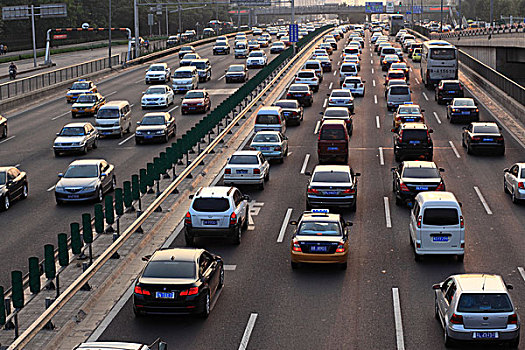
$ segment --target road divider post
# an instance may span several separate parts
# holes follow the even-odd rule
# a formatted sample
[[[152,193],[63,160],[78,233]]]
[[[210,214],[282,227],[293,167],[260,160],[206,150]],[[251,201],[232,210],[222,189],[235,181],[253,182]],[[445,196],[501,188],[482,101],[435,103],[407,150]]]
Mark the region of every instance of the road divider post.
[[[30,292],[33,294],[37,294],[41,291],[40,273],[39,258],[37,257],[31,257],[28,259],[29,275],[29,284]]]

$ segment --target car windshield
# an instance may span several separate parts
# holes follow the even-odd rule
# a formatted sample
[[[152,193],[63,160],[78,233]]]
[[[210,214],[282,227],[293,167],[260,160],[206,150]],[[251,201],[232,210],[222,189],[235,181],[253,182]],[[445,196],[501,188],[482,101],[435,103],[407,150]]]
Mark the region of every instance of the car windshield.
[[[405,75],[403,72],[396,72],[394,73],[389,73],[388,76],[389,79],[404,79]]]
[[[419,107],[413,106],[409,107],[400,107],[398,111],[398,114],[420,114],[420,111]]]
[[[163,66],[151,66],[149,69],[149,71],[164,71],[165,69],[165,67]]]
[[[280,141],[278,136],[274,134],[258,134],[254,137],[253,142],[278,142]]]
[[[410,93],[408,87],[406,86],[394,86],[390,88],[389,93],[391,95],[407,95]]]
[[[306,222],[301,222],[298,231],[298,235],[324,236],[340,236],[341,234],[340,225],[336,222],[324,222],[318,221],[316,222],[310,221]]]
[[[474,126],[473,131],[475,133],[484,133],[495,134],[499,134],[499,128],[495,125],[480,125],[478,126]]]
[[[144,93],[150,95],[159,94],[163,94],[165,93],[165,89],[163,88],[151,87],[153,88],[146,89],[148,90]]]
[[[350,176],[348,172],[336,171],[318,171],[320,172],[315,172],[312,178],[312,182],[319,182],[340,183],[351,183],[351,181]]]
[[[344,140],[345,138],[345,133],[346,131],[342,128],[336,128],[338,129],[330,128],[322,128],[319,140]]]
[[[202,212],[224,212],[228,210],[230,206],[227,198],[196,198],[193,203],[192,207],[195,211]]]
[[[187,279],[196,277],[196,269],[194,261],[151,261],[146,267],[143,273],[142,277],[149,278],[171,278],[175,279],[180,278]]]
[[[480,293],[465,293],[460,296],[457,308],[457,312],[482,313],[488,313],[511,312],[513,311],[513,307],[507,294],[503,293],[488,293],[484,294]]]
[[[73,84],[71,89],[74,90],[84,90],[89,89],[89,83],[81,83],[77,82]]]
[[[98,165],[96,164],[86,164],[84,165],[71,165],[67,170],[63,177],[66,178],[94,178],[98,177]]]
[[[459,220],[458,213],[456,208],[428,208],[424,210],[423,220],[423,224],[426,225],[438,226],[457,225],[459,224]]]
[[[342,109],[332,109],[330,108],[325,111],[323,116],[326,117],[348,117],[349,115],[349,113],[347,109],[346,108]]]
[[[204,98],[204,92],[200,91],[188,91],[184,97],[184,99],[191,99]]]
[[[244,66],[236,65],[234,66],[230,66],[228,70],[230,72],[243,72],[244,70]]]
[[[6,183],[6,172],[0,172],[0,185],[5,185]]]
[[[454,99],[454,106],[458,107],[462,107],[467,106],[474,107],[475,105],[473,100],[467,99],[459,99],[461,100],[456,99],[455,101]]]
[[[251,165],[258,164],[258,157],[255,155],[234,155],[229,159],[229,164],[234,164]]]
[[[195,66],[196,68],[201,70],[206,69],[206,64],[205,62],[197,61],[198,62],[192,61],[194,62],[190,63],[190,66]]]
[[[289,89],[289,91],[296,92],[307,92],[309,90],[308,86],[294,85],[292,85]]]
[[[440,176],[438,169],[434,168],[425,168],[407,167],[409,168],[404,168],[403,172],[402,177],[409,178],[439,178]]]
[[[97,114],[97,119],[110,119],[119,118],[119,110],[116,108],[103,108],[99,110]]]
[[[342,65],[341,70],[343,72],[355,72],[356,70],[356,69],[355,65],[351,64],[353,65]]]
[[[192,76],[192,72],[188,71],[176,71],[174,74],[174,78],[191,78]]]
[[[315,77],[315,73],[311,72],[299,72],[298,75],[299,78],[313,78]]]
[[[163,125],[165,122],[165,117],[161,115],[155,115],[153,116],[146,116],[142,119],[141,124],[142,125]]]
[[[78,103],[87,103],[96,102],[96,98],[97,99],[95,95],[80,95],[77,100]]]
[[[254,52],[250,53],[249,57],[263,57],[263,53],[261,52]]]
[[[351,97],[351,93],[347,91],[336,91],[332,92],[330,97]],[[351,82],[354,83],[355,81]],[[358,80],[357,82],[359,82]]]
[[[65,127],[61,130],[60,135],[61,136],[83,136],[85,135],[85,131],[83,127]]]

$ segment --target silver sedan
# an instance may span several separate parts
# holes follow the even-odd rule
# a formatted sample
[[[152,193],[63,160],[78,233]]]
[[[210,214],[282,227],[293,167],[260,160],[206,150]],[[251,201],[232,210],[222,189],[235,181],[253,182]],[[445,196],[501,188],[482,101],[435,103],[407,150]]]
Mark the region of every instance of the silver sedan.
[[[525,163],[515,163],[510,169],[508,168],[504,169],[504,189],[505,193],[511,194],[512,202],[517,204],[521,200],[525,200]]]

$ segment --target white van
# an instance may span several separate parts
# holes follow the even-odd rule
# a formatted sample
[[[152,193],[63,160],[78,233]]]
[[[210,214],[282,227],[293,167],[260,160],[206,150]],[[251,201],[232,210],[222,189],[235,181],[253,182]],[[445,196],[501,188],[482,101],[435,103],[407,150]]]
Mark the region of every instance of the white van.
[[[245,58],[248,56],[249,52],[248,42],[243,40],[241,41],[237,41],[235,42],[234,51],[235,58]]]
[[[339,73],[339,77],[340,85],[342,85],[346,77],[355,76],[359,75],[358,74],[358,67],[356,63],[352,62],[343,62],[340,67]]]
[[[124,132],[129,133],[131,129],[132,118],[130,105],[128,101],[111,101],[101,107],[95,116],[95,127],[101,136],[106,136],[115,135],[119,137],[123,136]]]
[[[175,93],[179,91],[185,92],[191,90],[197,89],[198,87],[199,78],[198,71],[197,67],[193,66],[184,66],[176,69],[172,76],[172,87]]]
[[[257,114],[254,127],[254,132],[265,131],[278,131],[284,134],[286,130],[286,121],[281,107],[274,106],[270,107],[264,107],[260,108]]]
[[[464,260],[465,234],[464,221],[460,205],[453,193],[441,191],[420,192],[416,197],[411,211],[409,227],[411,243],[414,249],[415,260],[418,261],[421,255],[456,255],[459,262]]]

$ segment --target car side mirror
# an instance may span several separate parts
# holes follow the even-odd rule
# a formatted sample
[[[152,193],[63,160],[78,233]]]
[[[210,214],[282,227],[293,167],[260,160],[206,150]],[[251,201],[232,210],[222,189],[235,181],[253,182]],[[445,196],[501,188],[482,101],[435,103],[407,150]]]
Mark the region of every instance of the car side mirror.
[[[467,130],[467,127],[462,127],[463,130]]]
[[[294,226],[298,225],[298,222],[296,221],[290,221],[289,223],[290,225],[294,225]]]
[[[312,175],[311,172],[307,171],[305,173],[306,176],[311,176]]]
[[[357,177],[361,176],[361,173],[357,172],[355,174],[356,178]]]
[[[509,168],[505,168],[503,171],[506,173],[507,172],[509,172]]]
[[[250,199],[251,198],[247,195],[243,195],[242,199],[245,200],[249,201]]]
[[[462,202],[458,202],[459,206],[462,207]]]
[[[441,284],[434,284],[432,287],[433,290],[440,290],[441,288]]]
[[[60,134],[61,133],[56,133],[56,136],[59,136]]]
[[[397,168],[396,167],[392,167],[391,170],[392,172],[396,171]]]
[[[58,173],[58,177],[61,178],[64,176],[63,173]]]
[[[138,121],[135,123],[139,126],[142,124],[140,123],[142,122]]]
[[[353,226],[353,222],[347,221],[349,222],[345,222],[345,227],[349,227]]]
[[[397,131],[395,130],[397,129],[393,128],[392,127],[391,132],[395,132],[394,133]]]
[[[167,343],[165,342],[160,341],[158,345],[158,350],[167,350],[168,348]]]
[[[323,115],[324,113],[323,112],[319,112],[319,115]]]
[[[329,97],[331,95],[329,94],[325,94]]]
[[[189,199],[193,199],[194,197],[194,196],[192,193],[190,196],[189,194]]]
[[[152,255],[146,255],[141,258],[142,261],[147,261],[145,262],[149,261]]]
[[[434,132],[433,129],[429,129],[429,133],[433,133]]]
[[[408,204],[407,204],[410,209],[412,209],[414,206],[413,202],[408,202]]]
[[[513,290],[513,285],[509,284],[506,285],[506,286],[508,290]]]

